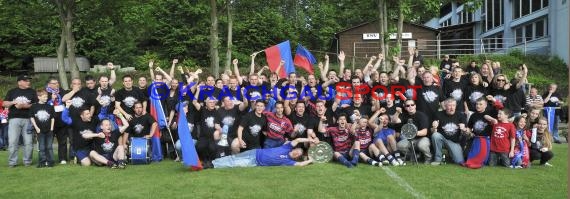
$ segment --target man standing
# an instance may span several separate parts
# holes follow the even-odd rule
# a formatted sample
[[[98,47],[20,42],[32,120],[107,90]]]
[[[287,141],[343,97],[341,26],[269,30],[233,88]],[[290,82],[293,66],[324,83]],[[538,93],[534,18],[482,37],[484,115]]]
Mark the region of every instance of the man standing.
[[[37,103],[37,96],[35,91],[30,88],[30,77],[27,75],[20,75],[17,79],[17,83],[18,87],[13,89],[8,92],[4,100],[3,105],[5,108],[9,108],[9,112],[8,116],[9,120],[8,124],[9,152],[9,167],[15,167],[17,164],[19,140],[21,135],[23,137],[24,147],[23,161],[25,166],[30,166],[32,163],[33,137],[28,128],[30,127],[30,119],[29,110],[32,103]]]
[[[262,100],[257,100],[255,103],[255,107],[254,111],[247,114],[241,120],[237,130],[237,137],[232,143],[232,148],[235,148],[237,146],[243,150],[257,149],[261,148],[261,144],[260,140],[263,128],[264,130],[267,123],[267,118],[262,114],[265,108],[265,102]],[[231,150],[238,151],[233,149]]]

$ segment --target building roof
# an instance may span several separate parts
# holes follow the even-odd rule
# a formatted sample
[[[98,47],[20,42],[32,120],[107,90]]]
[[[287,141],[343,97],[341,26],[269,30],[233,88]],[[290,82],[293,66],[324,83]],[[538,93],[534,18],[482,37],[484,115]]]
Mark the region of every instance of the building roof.
[[[58,67],[57,58],[55,57],[36,57],[33,59],[34,63],[34,72],[46,72],[51,73],[56,72],[58,71]],[[90,64],[87,58],[83,57],[76,57],[76,62],[80,71],[82,72],[89,71],[90,67]],[[64,63],[66,71],[69,71],[68,60],[69,59],[65,58]]]
[[[377,22],[379,20],[373,20],[375,21],[371,21],[360,24],[346,29],[340,31],[335,33],[335,35],[337,35],[350,30],[367,25],[373,23]],[[408,22],[404,22],[404,24],[414,25],[415,26],[426,29],[432,31],[436,32],[439,30],[420,24],[410,23]]]

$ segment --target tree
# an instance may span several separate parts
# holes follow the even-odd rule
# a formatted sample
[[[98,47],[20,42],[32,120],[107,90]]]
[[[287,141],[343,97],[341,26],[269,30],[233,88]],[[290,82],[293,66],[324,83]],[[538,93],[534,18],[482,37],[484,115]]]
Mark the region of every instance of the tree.
[[[76,4],[75,0],[52,0],[56,4],[56,8],[59,15],[62,32],[61,38],[65,40],[66,47],[69,67],[71,72],[71,78],[79,78],[79,72],[76,61],[75,47],[76,43],[72,29],[74,16],[76,9]],[[59,47],[58,49],[58,62],[60,61],[62,62],[57,64],[63,69],[64,64],[62,60],[59,59],[59,54],[63,53]],[[64,73],[63,75],[60,69],[59,72],[60,81],[67,81]],[[61,47],[61,41],[60,44]]]
[[[227,34],[227,38],[226,61],[224,71],[226,71],[230,70],[231,63],[232,57],[232,49],[233,23],[231,8],[232,8],[232,2],[231,0],[227,0],[226,4],[227,8],[227,24],[228,22],[227,28],[228,26]]]
[[[217,5],[216,0],[210,0],[210,8],[211,6],[210,15],[211,22],[210,33],[210,66],[212,74],[217,78],[219,77],[219,65],[218,44],[218,26],[217,9]]]

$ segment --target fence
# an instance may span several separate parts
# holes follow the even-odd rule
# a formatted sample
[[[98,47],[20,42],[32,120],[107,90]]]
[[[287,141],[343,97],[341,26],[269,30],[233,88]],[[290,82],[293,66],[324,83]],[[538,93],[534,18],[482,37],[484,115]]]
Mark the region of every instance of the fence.
[[[499,38],[466,39],[430,40],[425,40],[419,39],[414,41],[423,57],[432,58],[439,58],[443,55],[457,56],[461,55],[484,54],[505,54],[513,49],[517,49],[525,53],[549,53],[550,39],[549,37],[544,37],[536,39],[517,37],[519,38]],[[380,51],[380,46],[379,42],[354,42],[353,47],[352,64],[358,67],[363,64],[366,64],[371,56],[377,56]],[[401,54],[403,58],[407,59],[408,40],[403,40],[402,43]],[[395,46],[395,42],[390,40],[389,47],[392,48]]]

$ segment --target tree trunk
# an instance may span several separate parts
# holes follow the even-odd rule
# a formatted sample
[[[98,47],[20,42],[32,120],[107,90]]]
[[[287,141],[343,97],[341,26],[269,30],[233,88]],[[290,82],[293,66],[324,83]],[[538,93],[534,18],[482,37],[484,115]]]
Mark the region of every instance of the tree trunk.
[[[219,76],[219,66],[218,45],[218,22],[217,15],[216,0],[210,0],[211,12],[211,19],[210,40],[210,53],[211,69],[212,75],[214,75],[217,79]]]
[[[387,72],[389,70],[393,71],[390,63],[392,62],[388,61],[386,61],[391,59],[393,58],[389,57],[389,40],[390,42],[389,36],[386,40],[386,38],[382,38],[384,43],[385,43],[385,49],[383,52],[385,58],[384,60],[384,64],[386,68]],[[383,2],[383,14],[384,12],[383,19],[383,28],[385,32],[388,32],[389,31],[388,26],[388,8],[387,10],[388,5],[387,0],[382,0]]]
[[[398,15],[397,34],[397,38],[396,47],[398,48],[397,55],[397,56],[401,58],[402,46],[402,37],[403,25],[404,17],[403,10],[404,2],[402,1],[400,1],[400,3],[398,11]]]
[[[384,25],[384,19],[383,21],[384,15],[384,8],[383,10],[384,5],[383,4],[384,0],[379,0],[378,3],[378,8],[379,14],[378,18],[379,26],[379,36],[380,40],[379,41],[380,45],[380,49],[381,53],[384,53],[386,50],[384,40],[384,32],[385,34]]]
[[[76,61],[75,48],[76,42],[74,38],[72,27],[73,23],[73,13],[75,9],[75,1],[67,1],[67,9],[65,9],[65,24],[64,29],[66,33],[66,39],[67,49],[68,61],[71,73],[71,78],[79,78],[79,70]]]
[[[232,47],[233,25],[233,20],[231,12],[231,1],[228,1],[227,4],[227,13],[228,23],[227,42],[226,61],[224,70],[227,71],[231,70],[230,69],[232,57],[231,58],[232,51]]]
[[[60,43],[57,49],[57,59],[59,80],[62,88],[67,91],[69,88],[66,71],[65,68],[64,58],[65,54],[65,43],[66,35],[65,37],[65,32],[62,28],[62,30],[60,38]]]

